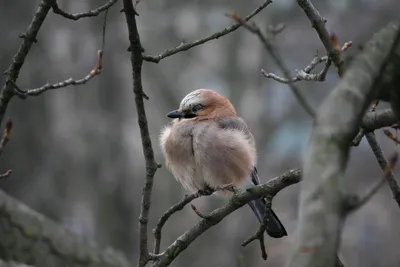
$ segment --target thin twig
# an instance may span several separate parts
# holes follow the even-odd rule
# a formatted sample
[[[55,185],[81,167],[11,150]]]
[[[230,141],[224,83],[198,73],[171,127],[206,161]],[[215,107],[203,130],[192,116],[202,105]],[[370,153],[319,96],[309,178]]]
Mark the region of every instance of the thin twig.
[[[96,76],[100,74],[103,66],[103,52],[105,48],[105,43],[106,29],[107,21],[108,9],[107,9],[104,16],[104,20],[102,30],[102,39],[101,48],[98,52],[97,62],[94,68],[84,77],[80,79],[76,80],[70,78],[64,81],[56,83],[48,83],[42,86],[37,88],[25,89],[21,89],[14,83],[14,90],[16,95],[22,99],[24,99],[30,96],[37,96],[49,90],[58,89],[66,87],[72,85],[81,85],[85,84],[89,81]]]
[[[163,227],[169,218],[175,213],[180,210],[181,210],[189,203],[193,200],[203,195],[196,193],[194,194],[186,195],[183,199],[171,207],[162,215],[153,231],[154,236],[155,240],[154,245],[154,254],[158,254],[160,253],[161,233]]]
[[[2,138],[0,142],[0,155],[1,157],[4,148],[8,142],[9,141],[12,128],[12,121],[9,119],[8,119],[5,125],[5,127],[3,133]]]
[[[301,7],[309,19],[311,23],[313,28],[315,29],[327,52],[327,53],[332,60],[340,77],[344,72],[344,66],[343,62],[341,58],[341,52],[334,47],[331,40],[330,35],[328,31],[325,26],[326,19],[322,17],[317,9],[313,5],[311,1],[307,0],[297,0],[298,5]]]
[[[306,67],[300,70],[296,70],[297,75],[289,79],[287,78],[281,77],[273,73],[268,73],[262,69],[262,74],[267,78],[272,78],[272,79],[281,83],[288,84],[291,82],[293,83],[299,81],[316,81],[321,82],[325,81],[326,76],[332,62],[327,56],[320,57],[316,56]],[[315,74],[310,73],[316,66],[322,62],[326,62],[324,67],[319,73]],[[341,49],[342,52],[346,51],[352,44],[352,42],[346,42]]]
[[[264,232],[266,231],[267,225],[270,219],[270,213],[272,204],[272,200],[270,197],[266,198],[266,203],[265,212],[263,220],[260,225],[258,230],[248,239],[242,243],[242,246],[246,246],[253,241],[257,239],[259,240],[262,257],[265,260],[267,260],[267,255],[264,242]]]
[[[180,201],[171,207],[162,215],[157,224],[155,229],[153,229],[153,233],[155,238],[154,246],[154,250],[153,254],[156,255],[160,253],[161,233],[162,229],[166,222],[173,214],[182,209],[189,203],[193,200],[200,197],[212,195],[215,191],[223,191],[227,190],[235,193],[237,192],[233,185],[229,184],[224,186],[219,187],[214,190],[208,187],[204,190],[200,190],[196,193],[187,195]],[[193,209],[193,206],[192,208],[196,213],[197,208]],[[197,215],[201,214],[200,211]],[[207,217],[204,214],[203,217]]]
[[[14,56],[11,64],[6,72],[6,83],[4,84],[0,93],[0,124],[2,123],[8,104],[11,99],[14,95],[14,85],[19,75],[20,71],[31,48],[33,43],[37,40],[37,35],[51,7],[51,0],[42,0],[25,34],[23,35],[25,36],[17,52]]]
[[[166,50],[157,56],[143,55],[143,60],[150,62],[157,63],[161,60],[165,58],[173,55],[182,51],[186,51],[192,48],[205,43],[214,39],[217,39],[230,33],[234,31],[243,25],[240,23],[236,23],[238,24],[233,25],[211,35],[200,39],[195,41],[191,43],[183,43],[176,47],[171,49]],[[272,2],[271,0],[267,0],[263,2],[263,3],[247,16],[244,18],[244,22],[249,20],[256,15]]]
[[[10,169],[5,172],[6,173],[0,174],[0,179],[6,178],[10,176],[12,172],[12,170]]]
[[[144,96],[141,77],[143,60],[142,55],[143,49],[137,27],[135,15],[135,11],[132,0],[124,0],[123,5],[129,36],[129,41],[131,49],[130,57],[132,67],[133,89],[135,100],[136,108],[142,143],[143,152],[145,160],[146,171],[146,175],[142,189],[141,208],[139,219],[139,249],[138,266],[141,267],[145,266],[150,259],[150,256],[148,248],[148,237],[147,233],[148,225],[149,212],[151,204],[151,197],[153,185],[153,181],[157,168],[161,166],[156,163],[151,141],[143,98]]]
[[[376,192],[380,189],[385,182],[395,166],[398,160],[398,153],[395,153],[390,159],[383,172],[382,178],[369,188],[363,196],[359,197],[351,197],[346,201],[345,206],[345,211],[347,212],[351,212],[358,209],[370,200],[372,196],[374,196]]]
[[[365,134],[365,135],[368,142],[380,166],[383,170],[386,170],[387,166],[389,166],[381,147],[380,146],[376,139],[375,134],[373,132]],[[385,177],[388,184],[392,192],[393,196],[393,197],[399,206],[400,208],[400,188],[396,180],[394,173],[390,170]]]
[[[270,54],[279,68],[283,71],[285,78],[290,80],[290,73],[288,69],[283,62],[283,60],[277,52],[269,41],[255,24],[249,25],[245,20],[241,18],[235,13],[227,13],[226,15],[230,17],[236,21],[241,24],[252,33],[256,34],[266,49]],[[315,118],[315,112],[311,106],[304,97],[294,83],[290,81],[289,86],[291,90],[300,104],[311,117]],[[262,73],[266,71],[261,70]]]
[[[52,5],[52,9],[54,13],[58,14],[68,19],[75,20],[75,21],[80,19],[83,18],[98,16],[101,12],[106,11],[115,4],[118,0],[111,0],[109,1],[105,4],[99,7],[92,10],[86,12],[76,13],[74,14],[66,12],[59,8],[57,1],[54,0]]]

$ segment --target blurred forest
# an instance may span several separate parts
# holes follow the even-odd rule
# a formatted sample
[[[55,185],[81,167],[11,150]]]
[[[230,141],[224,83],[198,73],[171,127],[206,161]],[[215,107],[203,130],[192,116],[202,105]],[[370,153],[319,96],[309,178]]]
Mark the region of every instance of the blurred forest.
[[[14,172],[10,178],[0,181],[0,187],[9,194],[89,240],[123,251],[128,258],[136,261],[138,248],[138,221],[141,191],[145,175],[144,161],[134,101],[126,22],[121,9],[123,4],[119,2],[109,11],[102,74],[84,85],[46,92],[40,96],[22,100],[15,98],[9,106],[6,116],[13,120],[14,126],[10,142],[3,153],[1,171],[11,168]],[[143,62],[143,87],[150,100],[145,102],[151,136],[157,162],[165,164],[158,145],[158,133],[169,120],[165,115],[168,111],[177,108],[182,97],[196,88],[211,88],[228,97],[237,108],[238,114],[246,120],[256,139],[258,150],[260,179],[264,182],[288,169],[300,167],[302,153],[307,143],[311,120],[294,98],[287,85],[263,77],[260,73],[261,68],[281,75],[257,38],[244,29],[239,29],[231,34],[163,60],[158,64]],[[244,248],[239,245],[254,232],[258,224],[249,207],[241,208],[204,234],[173,262],[173,266],[282,266],[296,226],[299,185],[294,185],[280,192],[273,202],[274,209],[288,230],[289,236],[281,239],[266,238],[269,257],[266,263],[261,259],[257,242]],[[72,21],[50,12],[23,66],[18,84],[22,88],[35,88],[47,83],[85,76],[97,61],[97,51],[101,46],[103,16]],[[232,24],[232,20],[223,14],[233,10],[244,17],[263,1],[159,0],[143,0],[137,5],[138,14],[137,21],[142,42],[147,54],[156,55],[169,48],[204,37]],[[348,218],[344,228],[339,256],[346,266],[400,266],[400,229],[397,224],[400,219],[400,212],[386,185],[367,204]],[[341,43],[351,40],[354,45],[345,54],[352,54],[379,29],[397,16],[400,9],[400,0],[313,0],[314,4],[326,19],[328,29],[336,33]],[[317,50],[323,55],[324,49],[309,21],[295,1],[277,0],[253,19],[264,29],[283,22],[287,27],[275,39],[276,45],[290,70],[303,68],[310,62]],[[22,40],[17,36],[26,30],[40,1],[5,1],[0,2],[0,30],[2,37],[0,44],[0,69],[5,72]],[[381,170],[364,139],[358,147],[352,150],[346,181],[353,192],[360,192],[381,176]],[[184,190],[164,167],[156,172],[149,226],[151,231],[162,213],[185,195]],[[189,206],[171,217],[163,231],[162,248],[169,244],[199,219]],[[298,85],[315,109],[339,80],[332,67],[324,83],[299,81]],[[88,10],[106,2],[102,0],[59,0],[59,7],[72,13]],[[205,213],[220,205],[225,201],[214,196],[195,200],[195,205]],[[377,136],[387,155],[398,148],[377,130]],[[6,82],[3,75],[0,83]]]

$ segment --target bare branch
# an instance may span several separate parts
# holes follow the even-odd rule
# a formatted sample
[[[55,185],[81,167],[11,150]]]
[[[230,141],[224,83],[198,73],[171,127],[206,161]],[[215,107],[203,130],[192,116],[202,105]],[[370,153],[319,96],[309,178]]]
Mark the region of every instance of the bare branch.
[[[299,81],[317,81],[321,82],[325,80],[327,73],[331,65],[331,61],[328,56],[320,57],[319,58],[317,54],[308,66],[300,70],[296,70],[297,75],[290,79],[279,76],[273,73],[268,73],[264,70],[261,70],[262,74],[267,78],[271,78],[276,81],[286,84],[293,83]],[[309,74],[316,66],[322,62],[326,62],[325,67],[317,74]],[[346,51],[352,44],[352,42],[346,42],[341,49],[341,51]]]
[[[274,47],[255,24],[251,25],[247,24],[245,20],[241,18],[235,13],[229,13],[225,15],[230,17],[239,23],[240,23],[247,29],[251,32],[255,34],[260,40],[264,47],[270,54],[279,68],[283,71],[285,78],[291,82],[288,83],[291,90],[300,104],[311,117],[315,117],[315,112],[311,106],[300,92],[298,88],[295,85],[290,79],[290,74],[288,68],[284,65],[283,60],[277,51],[275,51]],[[260,71],[263,73],[266,71],[262,70]]]
[[[280,191],[290,185],[300,182],[301,178],[301,171],[294,169],[296,170],[291,170],[275,178],[268,181],[267,183],[250,188],[246,191],[235,194],[225,205],[213,211],[207,215],[207,219],[202,219],[189,230],[183,234],[163,252],[155,257],[156,260],[153,265],[155,267],[164,267],[170,265],[173,260],[197,238],[207,230],[221,221],[228,215],[246,204],[250,201],[256,199],[266,196],[271,198],[277,194]]]
[[[70,78],[64,81],[52,84],[48,83],[38,88],[24,89],[20,89],[15,83],[15,91],[16,95],[22,99],[24,99],[28,97],[29,96],[37,96],[47,91],[48,90],[58,89],[66,87],[72,85],[81,85],[85,84],[89,81],[94,77],[100,74],[101,74],[102,62],[103,54],[102,50],[98,50],[98,58],[96,66],[91,70],[89,74],[82,78],[77,80]]]
[[[21,69],[24,63],[26,57],[29,52],[32,45],[35,41],[38,33],[51,7],[51,0],[42,0],[26,32],[23,39],[21,44],[17,52],[14,56],[11,64],[6,72],[6,82],[3,86],[0,93],[0,124],[2,123],[4,116],[6,110],[9,102],[14,95],[14,85],[19,75]]]
[[[263,220],[260,225],[258,230],[248,239],[242,243],[242,246],[246,246],[250,243],[255,240],[259,240],[261,253],[264,260],[267,260],[267,255],[265,247],[264,238],[264,232],[266,231],[267,225],[270,219],[272,200],[271,198],[265,198],[266,202],[265,213]]]
[[[301,185],[299,221],[293,253],[288,266],[302,267],[307,266],[322,266],[331,267],[337,264],[336,252],[340,241],[340,235],[345,215],[342,211],[343,198],[341,181],[347,166],[349,151],[349,145],[361,122],[362,117],[377,89],[375,85],[382,77],[383,71],[392,58],[392,54],[399,45],[400,33],[398,22],[389,24],[378,32],[374,36],[368,43],[365,49],[354,61],[351,66],[345,73],[343,78],[322,105],[314,122],[308,147],[305,155],[303,168],[304,172],[304,180]]]
[[[80,79],[76,80],[70,78],[64,81],[56,83],[48,83],[38,88],[26,89],[21,89],[15,84],[13,84],[15,94],[23,100],[29,96],[37,96],[49,90],[58,89],[66,87],[72,85],[81,85],[85,84],[94,77],[100,74],[102,69],[103,63],[103,52],[105,48],[105,38],[107,19],[108,9],[106,9],[103,25],[102,34],[102,41],[101,50],[98,50],[98,56],[96,66],[84,77]]]
[[[311,23],[313,28],[317,31],[318,35],[324,46],[329,56],[332,60],[334,64],[337,69],[339,76],[342,76],[344,69],[344,65],[342,60],[340,51],[334,48],[330,38],[330,35],[325,26],[326,19],[322,17],[318,11],[313,5],[311,1],[307,0],[297,0],[298,5],[301,7],[309,19]]]
[[[83,18],[98,16],[101,12],[106,11],[115,4],[118,0],[111,0],[109,1],[105,4],[99,7],[92,10],[86,12],[76,13],[74,14],[66,12],[59,8],[59,7],[56,0],[53,0],[52,8],[53,12],[62,16],[68,19],[75,20],[75,21],[80,19]]]
[[[392,171],[397,162],[398,158],[398,154],[396,152],[390,159],[389,164],[385,166],[384,173],[381,179],[373,185],[367,190],[366,191],[363,196],[359,197],[351,197],[346,201],[345,206],[345,212],[351,212],[358,209],[368,202],[382,186],[384,183],[388,178],[388,176],[392,175]]]
[[[136,13],[131,0],[123,0],[123,7],[129,34],[129,39],[131,50],[131,59],[133,83],[133,91],[135,96],[135,100],[138,119],[146,168],[146,175],[144,184],[142,190],[141,208],[139,220],[139,251],[138,266],[141,267],[147,264],[150,258],[148,247],[148,237],[147,233],[149,212],[151,204],[151,197],[153,185],[153,181],[157,168],[162,165],[157,164],[154,157],[154,153],[150,136],[148,126],[144,103],[144,95],[141,77],[143,60],[142,55],[143,50],[138,31],[136,22],[135,13]]]
[[[381,168],[386,171],[390,166],[389,170],[385,176],[387,182],[392,192],[393,196],[393,197],[399,206],[400,208],[400,187],[397,182],[394,174],[391,170],[392,168],[386,159],[381,147],[380,146],[376,139],[375,134],[372,132],[365,135],[368,142]]]
[[[12,170],[10,169],[5,172],[6,173],[0,174],[0,179],[6,178],[10,176],[12,174]]]
[[[165,58],[173,55],[180,52],[185,51],[197,46],[205,43],[214,39],[217,39],[230,33],[234,31],[239,28],[243,24],[238,23],[233,25],[211,35],[187,44],[183,43],[180,45],[174,48],[166,50],[157,56],[143,55],[143,60],[150,62],[157,63],[161,60]],[[256,15],[272,2],[271,0],[267,0],[263,2],[263,3],[247,16],[244,18],[244,22],[249,20]]]
[[[3,133],[2,138],[0,142],[0,157],[2,154],[3,150],[5,146],[8,142],[9,141],[12,128],[13,123],[12,122],[10,119],[8,119],[5,125],[5,127]]]
[[[176,204],[170,208],[162,215],[157,224],[155,229],[153,231],[155,240],[154,247],[154,254],[158,254],[160,253],[161,233],[163,227],[169,218],[176,212],[183,209],[185,206],[193,200],[203,195],[201,194],[198,193],[194,194],[186,195],[185,198],[180,201]]]

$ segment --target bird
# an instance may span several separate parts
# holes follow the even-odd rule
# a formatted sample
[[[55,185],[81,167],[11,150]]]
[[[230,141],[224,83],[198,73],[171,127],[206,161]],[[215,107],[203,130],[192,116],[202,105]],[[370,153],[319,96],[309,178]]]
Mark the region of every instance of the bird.
[[[250,188],[260,183],[256,166],[257,161],[256,146],[254,138],[245,121],[237,115],[235,108],[229,100],[212,89],[196,89],[185,96],[181,101],[178,109],[168,112],[167,117],[174,119],[160,131],[159,140],[162,153],[165,159],[166,165],[177,181],[181,183],[184,189],[191,193],[203,192],[207,189],[214,190],[228,186],[243,190]],[[266,229],[267,234],[275,239],[287,236],[287,231],[273,210],[271,208],[270,216]],[[260,223],[263,221],[266,204],[265,198],[259,198],[248,203]]]

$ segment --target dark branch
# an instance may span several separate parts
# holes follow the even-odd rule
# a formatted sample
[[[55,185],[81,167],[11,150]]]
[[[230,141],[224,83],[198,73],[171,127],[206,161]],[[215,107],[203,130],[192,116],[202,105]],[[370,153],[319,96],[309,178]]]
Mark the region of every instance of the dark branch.
[[[5,126],[2,137],[0,143],[0,155],[1,157],[4,148],[8,142],[9,141],[12,128],[13,123],[12,122],[10,119],[8,119],[5,125]]]
[[[187,44],[182,44],[174,48],[166,50],[157,56],[143,55],[143,60],[156,63],[165,58],[173,55],[182,51],[186,51],[192,48],[205,43],[214,39],[217,39],[230,33],[234,31],[239,28],[243,24],[239,23],[233,25],[211,35]],[[244,21],[248,21],[249,20],[256,15],[272,2],[271,0],[266,0],[263,4],[258,7],[246,17],[245,16]]]
[[[84,18],[97,16],[102,12],[107,10],[117,2],[119,0],[111,0],[109,1],[105,4],[99,7],[92,10],[86,12],[76,13],[74,14],[66,12],[59,8],[57,1],[53,0],[52,8],[53,12],[62,16],[68,19],[75,20],[75,21]]]
[[[160,253],[161,233],[163,227],[169,218],[175,213],[180,210],[181,210],[189,203],[193,200],[201,196],[201,194],[198,193],[194,194],[186,195],[185,198],[167,210],[162,216],[159,220],[157,224],[155,229],[153,231],[155,240],[154,247],[154,254],[158,254]]]
[[[29,96],[37,96],[49,90],[58,89],[66,87],[70,85],[82,85],[86,83],[94,77],[100,74],[102,69],[103,63],[103,54],[105,47],[105,37],[107,21],[108,8],[105,13],[102,32],[102,37],[101,50],[98,50],[98,57],[96,65],[86,76],[80,79],[76,80],[70,78],[64,81],[52,84],[48,83],[38,88],[28,89],[20,89],[15,83],[14,86],[15,94],[23,100]]]
[[[143,98],[144,96],[141,77],[143,60],[142,55],[143,50],[140,39],[137,27],[135,15],[135,10],[131,0],[123,0],[123,7],[126,19],[128,29],[130,46],[131,48],[131,59],[133,82],[133,90],[135,97],[136,108],[138,117],[138,122],[140,129],[142,144],[146,167],[146,177],[142,191],[141,210],[139,220],[139,253],[138,266],[142,267],[149,261],[150,257],[148,249],[148,238],[147,233],[149,212],[151,204],[151,196],[153,185],[153,179],[159,164],[155,163],[154,154],[150,137]]]
[[[51,0],[42,0],[27,30],[20,46],[17,52],[14,56],[11,64],[6,72],[6,82],[3,86],[0,93],[0,124],[1,124],[9,102],[14,95],[14,84],[15,84],[26,57],[29,52],[32,45],[35,41],[38,33],[51,7]]]
[[[255,34],[260,40],[264,47],[270,54],[279,68],[283,71],[285,78],[289,80],[289,86],[291,90],[300,104],[311,117],[315,117],[315,112],[311,106],[295,85],[290,79],[290,73],[288,69],[283,62],[282,58],[267,38],[255,24],[251,25],[247,24],[245,20],[241,19],[236,13],[228,13],[227,15],[242,25],[251,32]],[[266,71],[262,70],[260,71],[263,73]]]
[[[266,231],[267,225],[270,219],[272,200],[271,198],[266,198],[266,202],[265,213],[263,220],[260,225],[258,230],[248,239],[242,243],[242,246],[246,246],[253,241],[258,239],[260,243],[260,247],[263,260],[267,260],[267,255],[265,247],[264,238],[264,232]]]
[[[365,135],[368,142],[382,170],[384,170],[389,166],[381,147],[380,146],[376,139],[375,134],[372,132]],[[396,180],[394,173],[390,170],[385,177],[388,184],[392,192],[394,198],[396,202],[399,206],[400,208],[400,188]]]
[[[156,267],[164,267],[170,265],[173,260],[197,238],[207,230],[221,221],[231,213],[248,203],[249,201],[266,196],[271,198],[277,194],[280,191],[290,185],[300,182],[301,178],[301,172],[295,169],[287,172],[275,178],[268,181],[267,183],[253,187],[246,191],[235,194],[225,205],[215,210],[208,214],[207,219],[202,219],[189,230],[182,235],[163,252],[164,253],[159,254],[153,266]]]
[[[324,46],[329,56],[332,60],[337,70],[340,77],[344,72],[344,65],[342,60],[340,51],[336,50],[333,46],[330,37],[329,33],[325,26],[326,20],[322,17],[318,11],[313,5],[311,1],[307,0],[297,0],[298,5],[301,7],[309,19],[311,23],[313,28],[317,31],[318,35]]]

